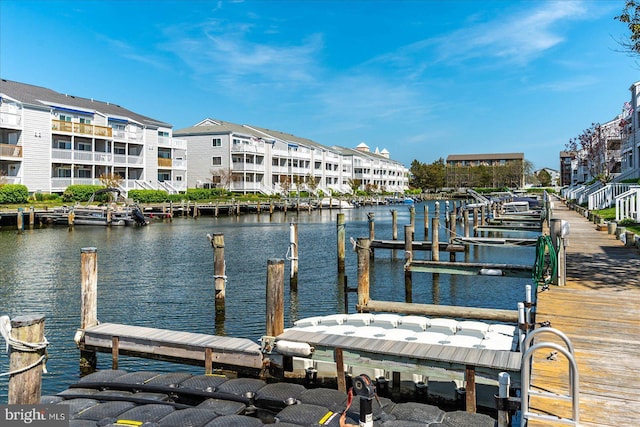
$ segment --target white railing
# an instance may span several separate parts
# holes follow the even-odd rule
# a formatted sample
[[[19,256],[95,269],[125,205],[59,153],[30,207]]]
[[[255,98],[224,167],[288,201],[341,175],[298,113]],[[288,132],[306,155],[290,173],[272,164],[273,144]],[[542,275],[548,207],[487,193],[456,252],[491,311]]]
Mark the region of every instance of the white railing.
[[[175,169],[186,169],[187,165],[187,162],[184,160],[178,160],[174,159],[172,162],[172,168]]]
[[[128,164],[138,165],[143,164],[144,160],[143,156],[127,156],[127,160]]]
[[[94,152],[94,161],[96,162],[105,163],[109,163],[112,161],[113,155],[110,153],[98,152]]]
[[[93,153],[88,151],[74,151],[74,160],[78,160],[88,162],[93,160]]]
[[[4,177],[0,177],[0,182],[8,184],[20,184],[22,180],[22,178],[21,177],[13,176],[2,176]]]
[[[2,111],[0,114],[0,124],[4,126],[21,127],[22,123],[22,117],[21,113],[14,113]]]
[[[588,195],[588,210],[598,210],[607,208],[612,206],[615,200],[615,197],[629,190],[630,188],[630,184],[624,183],[608,183],[603,187],[595,191]]]
[[[114,154],[113,159],[114,164],[119,164],[126,165],[127,161],[127,156],[125,155]]]
[[[72,152],[71,150],[63,149],[52,149],[52,159],[71,160],[72,158]]]
[[[626,219],[631,219],[636,222],[640,222],[640,187],[636,186],[623,193],[618,195],[615,199],[616,211],[616,221],[620,221]]]
[[[581,205],[587,202],[589,195],[603,187],[604,185],[601,181],[596,181],[588,186],[583,187],[582,189],[576,192],[575,197],[577,204]]]

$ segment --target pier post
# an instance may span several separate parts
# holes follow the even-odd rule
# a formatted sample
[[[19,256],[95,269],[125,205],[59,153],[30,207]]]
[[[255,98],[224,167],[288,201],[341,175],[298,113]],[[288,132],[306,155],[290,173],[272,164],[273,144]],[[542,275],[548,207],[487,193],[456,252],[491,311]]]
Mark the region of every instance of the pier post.
[[[372,212],[368,212],[370,213],[367,213],[369,232],[369,241],[372,242],[375,238],[375,224],[374,222],[375,218],[375,214]],[[374,256],[374,250],[370,248],[370,256],[373,260]]]
[[[394,209],[391,210],[392,218],[392,238],[393,240],[397,240],[398,236],[397,227],[397,211]]]
[[[345,264],[345,244],[346,240],[345,221],[345,213],[337,213],[337,243],[338,279],[343,280],[346,271]]]
[[[17,230],[22,231],[24,230],[24,224],[23,209],[22,207],[18,207],[17,210],[16,218]]]
[[[432,217],[432,236],[431,240],[432,242],[431,253],[432,257],[432,261],[440,261],[439,254],[439,220],[438,216]]]
[[[450,213],[450,218],[449,222],[450,230],[450,238],[452,239],[456,237],[457,231],[456,233],[457,221],[456,211],[454,208]]]
[[[267,277],[266,300],[266,335],[275,337],[283,333],[284,329],[284,259],[269,259],[267,262]]]
[[[293,291],[297,291],[298,281],[298,224],[291,222],[290,225],[290,252],[291,256],[290,258],[291,262],[290,281],[290,289]]]
[[[463,214],[463,223],[464,235],[465,239],[470,237],[469,224],[469,214],[468,210],[464,209]],[[468,245],[465,246],[465,251],[468,251]]]
[[[480,220],[480,225],[483,226],[485,225],[486,207],[485,205],[482,205],[480,209],[481,213]]]
[[[474,237],[478,237],[478,233],[477,228],[479,224],[478,223],[479,218],[478,217],[478,211],[477,207],[474,207],[473,210],[473,214],[474,218],[473,221]]]
[[[369,272],[370,268],[369,261],[369,251],[370,241],[366,238],[357,238],[357,261],[358,283],[358,306],[366,306],[369,300],[369,289],[370,281]]]
[[[466,385],[465,389],[466,401],[466,412],[472,413],[476,413],[476,390],[475,371],[475,367],[471,365],[466,365],[465,374]]]
[[[411,231],[412,235],[411,236],[412,240],[414,239],[415,221],[415,209],[414,205],[409,207],[410,219]]]
[[[34,206],[32,206],[30,207],[29,216],[29,227],[32,229],[35,223],[35,213]]]
[[[214,275],[215,299],[220,299],[224,300],[226,295],[226,283],[225,260],[225,254],[224,233],[214,233],[213,236],[208,235],[212,249],[213,247]]]
[[[429,208],[427,204],[425,202],[424,207],[424,217],[423,221],[424,225],[424,240],[426,241],[428,237],[429,223]]]
[[[43,364],[47,342],[44,337],[45,316],[38,314],[34,315],[18,316],[11,320],[10,344],[9,365],[9,372],[16,372],[9,377],[8,392],[8,404],[40,404]]]
[[[550,219],[550,235],[554,248],[556,251],[557,265],[556,274],[553,279],[553,283],[559,286],[565,286],[566,282],[566,262],[565,239],[562,235],[562,220],[558,219]]]
[[[94,326],[98,324],[97,315],[97,249],[94,247],[81,248],[81,311],[80,328],[83,330]],[[95,351],[86,351],[81,348],[80,357],[80,367],[82,371],[93,372],[96,368],[97,359]]]
[[[508,427],[510,422],[509,417],[509,413],[508,408],[505,408],[507,402],[509,398],[510,376],[507,372],[502,372],[498,374],[499,388],[499,392],[498,394],[499,402],[498,408],[499,408],[497,416],[498,427]]]
[[[412,275],[411,264],[413,257],[413,253],[412,249],[413,243],[413,232],[412,234],[413,229],[411,225],[405,225],[404,230],[404,235],[405,243],[404,247],[405,251],[404,259],[405,259],[404,269],[405,291],[405,302],[410,303],[412,302]]]

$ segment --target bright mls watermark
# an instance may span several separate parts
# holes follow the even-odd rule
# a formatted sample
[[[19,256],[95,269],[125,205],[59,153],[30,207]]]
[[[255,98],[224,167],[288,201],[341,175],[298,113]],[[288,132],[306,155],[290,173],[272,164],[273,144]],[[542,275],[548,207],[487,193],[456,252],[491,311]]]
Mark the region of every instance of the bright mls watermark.
[[[5,427],[23,426],[42,427],[69,427],[69,406],[63,404],[59,405],[0,405],[0,426]]]

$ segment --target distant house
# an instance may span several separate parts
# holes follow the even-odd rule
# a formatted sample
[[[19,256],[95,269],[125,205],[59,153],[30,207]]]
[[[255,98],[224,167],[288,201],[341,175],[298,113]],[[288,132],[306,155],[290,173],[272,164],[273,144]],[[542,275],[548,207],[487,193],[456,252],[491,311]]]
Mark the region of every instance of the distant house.
[[[463,154],[449,155],[446,160],[446,186],[454,188],[477,187],[486,187],[497,188],[502,187],[519,188],[525,185],[524,164],[524,153],[490,153],[488,154]]]
[[[560,172],[557,170],[549,168],[542,168],[532,172],[536,176],[537,176],[543,171],[545,171],[548,175],[549,173],[550,181],[550,186],[556,186],[560,184]]]
[[[624,104],[620,129],[622,141],[621,154],[621,173],[615,180],[636,179],[640,178],[640,80],[631,85],[629,89],[631,93],[631,97],[629,101]]]
[[[572,185],[573,164],[575,157],[575,153],[567,151],[560,151],[560,180],[559,185],[563,187]]]

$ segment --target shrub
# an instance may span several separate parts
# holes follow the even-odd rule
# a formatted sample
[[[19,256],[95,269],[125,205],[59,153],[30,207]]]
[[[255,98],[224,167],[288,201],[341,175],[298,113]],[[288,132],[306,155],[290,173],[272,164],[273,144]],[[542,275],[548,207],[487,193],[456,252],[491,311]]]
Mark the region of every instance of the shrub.
[[[26,186],[21,184],[6,184],[1,186],[0,187],[0,204],[7,204],[26,203],[29,197],[28,190]]]
[[[69,185],[65,190],[63,194],[62,198],[64,202],[84,202],[88,201],[93,194],[98,190],[105,187],[98,185]],[[96,199],[96,201],[107,201],[109,196],[107,193],[99,195]]]
[[[631,218],[626,218],[618,222],[618,225],[623,226],[630,226],[637,225],[637,223]]]
[[[139,203],[160,203],[169,200],[169,196],[167,192],[163,190],[129,190],[128,193],[128,197],[134,200]]]

